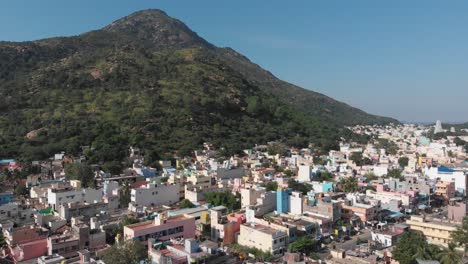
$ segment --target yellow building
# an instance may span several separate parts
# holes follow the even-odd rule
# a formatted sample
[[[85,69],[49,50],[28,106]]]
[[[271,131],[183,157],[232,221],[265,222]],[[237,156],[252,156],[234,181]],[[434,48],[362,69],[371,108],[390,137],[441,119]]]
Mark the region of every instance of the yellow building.
[[[439,220],[429,220],[424,217],[418,216],[411,216],[411,219],[405,222],[409,225],[411,230],[419,231],[423,233],[427,239],[429,243],[441,246],[448,247],[449,242],[451,242],[451,232],[455,231],[459,224],[452,222],[445,221]]]

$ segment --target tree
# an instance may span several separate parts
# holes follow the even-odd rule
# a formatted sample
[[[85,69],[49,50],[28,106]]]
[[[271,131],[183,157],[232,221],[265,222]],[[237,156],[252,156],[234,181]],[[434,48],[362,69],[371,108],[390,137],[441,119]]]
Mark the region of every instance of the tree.
[[[453,242],[461,246],[463,246],[465,254],[468,253],[468,218],[466,215],[463,219],[462,225],[457,228],[457,230],[451,233],[451,236],[453,240]]]
[[[390,169],[387,174],[388,177],[391,178],[403,179],[403,177],[401,171],[402,170],[396,169]]]
[[[406,232],[402,237],[400,241],[395,248],[392,253],[394,259],[400,262],[400,264],[414,264],[416,259],[417,258],[426,259],[426,257],[429,257],[428,250],[428,245],[426,240],[423,234],[418,232]]]
[[[140,221],[137,219],[132,217],[124,216],[118,226],[110,231],[111,232],[106,232],[106,241],[107,243],[113,245],[115,242],[115,238],[119,233],[121,237],[123,234],[124,226],[130,225],[133,224],[137,223]]]
[[[407,157],[400,157],[398,160],[398,162],[400,166],[400,167],[404,168],[404,167],[408,166],[409,162],[409,158]]]
[[[455,146],[463,146],[468,143],[466,142],[460,138],[458,137],[456,137],[453,142],[457,145]]]
[[[308,184],[304,183],[300,183],[293,179],[289,179],[288,182],[288,187],[292,189],[294,191],[300,192],[304,195],[308,193],[308,192],[312,190],[312,186]]]
[[[305,236],[298,238],[296,241],[289,244],[288,247],[292,252],[299,252],[308,254],[309,253],[316,247],[317,243],[317,241],[309,237]]]
[[[0,248],[2,248],[5,244],[6,246],[5,236],[4,238],[3,233],[0,232]]]
[[[205,198],[206,202],[211,204],[215,206],[219,206],[221,205],[226,207],[230,210],[236,210],[241,208],[240,197],[237,196],[239,195],[234,195],[229,191],[226,191],[222,192],[212,192],[205,194]]]
[[[452,243],[448,243],[448,248],[442,250],[437,256],[441,264],[456,264],[461,263],[462,259],[460,254],[456,250],[456,244]]]
[[[266,191],[276,191],[278,188],[278,183],[274,181],[270,182],[268,182],[265,187],[266,187]]]
[[[147,260],[148,258],[147,251],[143,245],[137,241],[129,240],[114,244],[111,248],[110,248],[105,251],[101,259],[106,263],[121,264],[139,264],[143,260]]]
[[[365,174],[364,177],[366,178],[367,182],[374,181],[372,180],[376,180],[378,179],[376,175],[372,172],[369,172]]]
[[[119,202],[120,206],[125,208],[128,207],[128,206],[131,201],[131,185],[127,182],[125,182],[120,189],[120,191]]]
[[[353,177],[350,177],[343,179],[341,183],[341,189],[346,192],[351,193],[356,192],[360,189],[358,189],[358,185],[357,180]]]
[[[350,160],[351,160],[358,166],[362,166],[363,164],[362,159],[363,161],[363,157],[361,152],[352,152],[350,156]]]
[[[28,190],[26,186],[22,184],[18,184],[15,188],[14,190],[14,194],[17,196],[23,196],[28,194]]]
[[[180,206],[178,207],[183,208],[193,208],[194,206],[194,205],[191,201],[187,199],[183,199],[180,203]]]
[[[334,179],[334,175],[331,173],[327,171],[319,171],[317,177],[318,177],[317,180],[322,182],[323,181],[330,181]]]
[[[104,163],[103,167],[104,171],[109,173],[113,175],[117,175],[121,173],[123,168],[122,167],[122,163],[117,161],[112,161]]]
[[[95,183],[94,182],[94,173],[91,167],[85,163],[70,163],[72,164],[67,164],[65,167],[65,171],[67,179],[74,180],[78,180],[82,182],[83,187],[94,187]]]

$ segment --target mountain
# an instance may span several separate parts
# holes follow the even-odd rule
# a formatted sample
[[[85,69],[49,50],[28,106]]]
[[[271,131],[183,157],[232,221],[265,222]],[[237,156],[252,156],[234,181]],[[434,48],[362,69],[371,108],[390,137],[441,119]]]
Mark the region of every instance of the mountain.
[[[25,160],[45,158],[58,151],[76,153],[83,149],[91,162],[109,162],[124,159],[128,145],[138,146],[146,151],[149,162],[174,153],[185,154],[208,141],[230,153],[234,153],[254,144],[278,140],[297,146],[304,146],[311,142],[318,148],[323,150],[335,146],[340,136],[352,136],[343,125],[399,122],[393,119],[371,115],[325,96],[282,81],[230,48],[218,48],[200,37],[179,20],[169,17],[161,10],[143,10],[118,20],[103,28],[76,36],[53,38],[27,42],[0,42],[0,149],[0,158],[20,155]]]

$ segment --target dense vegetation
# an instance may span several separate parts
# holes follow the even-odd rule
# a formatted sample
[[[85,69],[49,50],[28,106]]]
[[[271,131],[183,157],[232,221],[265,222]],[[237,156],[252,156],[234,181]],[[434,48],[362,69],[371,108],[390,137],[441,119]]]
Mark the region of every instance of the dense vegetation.
[[[414,232],[406,232],[402,237],[400,241],[396,246],[392,253],[395,260],[399,261],[400,264],[413,264],[418,263],[416,259],[423,260],[436,260],[443,264],[451,264],[462,263],[461,254],[456,249],[454,243],[449,243],[448,248],[440,248],[436,245],[428,244],[426,239],[422,233]]]
[[[175,154],[185,155],[208,140],[231,155],[255,144],[278,140],[293,146],[305,146],[312,142],[317,149],[325,150],[336,147],[337,141],[345,132],[341,127],[348,116],[353,118],[353,122],[391,121],[359,112],[330,98],[297,88],[278,87],[281,81],[271,76],[275,81],[268,86],[262,69],[253,80],[254,71],[248,74],[239,68],[240,63],[247,68],[257,66],[246,62],[244,57],[236,59],[202,39],[180,22],[167,16],[162,11],[148,10],[139,12],[115,22],[103,29],[68,38],[55,38],[23,43],[0,42],[0,148],[0,157],[20,157],[24,160],[44,159],[56,152],[64,150],[69,153],[83,153],[91,163],[105,163],[113,170],[119,172],[119,164],[109,163],[123,160],[129,145],[140,147],[146,152],[150,161]],[[312,93],[314,100],[301,101]]]
[[[233,211],[237,210],[241,208],[240,195],[238,192],[236,195],[233,194],[229,191],[226,191],[222,192],[210,192],[205,194],[205,198],[206,202],[211,204],[214,206],[224,206],[230,210],[228,211]]]

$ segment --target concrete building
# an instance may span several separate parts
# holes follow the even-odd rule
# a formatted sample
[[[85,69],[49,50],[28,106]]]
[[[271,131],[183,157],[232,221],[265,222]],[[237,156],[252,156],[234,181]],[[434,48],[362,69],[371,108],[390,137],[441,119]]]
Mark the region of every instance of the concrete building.
[[[268,226],[252,223],[247,223],[240,226],[240,234],[238,238],[238,243],[243,246],[250,247],[254,247],[261,250],[265,252],[269,252],[274,255],[279,255],[283,253],[287,250],[288,236],[287,232],[279,231]]]
[[[293,214],[298,215],[302,215],[303,213],[303,198],[304,200],[302,193],[298,192],[292,192],[291,196],[290,197],[290,213]]]
[[[293,192],[289,189],[285,189],[281,187],[278,187],[278,189],[276,193],[277,195],[277,206],[276,210],[278,213],[279,214],[284,213],[288,213],[290,209],[290,196],[292,193]]]
[[[109,208],[108,204],[103,202],[99,202],[95,203],[79,203],[61,204],[57,209],[59,217],[68,221],[73,217],[77,217],[81,216],[86,218],[90,218],[100,213],[105,214],[113,212]]]
[[[319,197],[316,201],[308,200],[303,202],[303,208],[304,212],[308,212],[309,213],[324,217],[334,222],[341,219],[342,211],[341,207],[343,203],[329,198],[330,197]]]
[[[435,186],[436,187],[435,191],[435,195],[437,199],[441,200],[444,204],[448,204],[449,200],[455,197],[455,184],[454,182],[442,181],[438,181]]]
[[[131,194],[131,202],[129,206],[132,211],[135,211],[139,208],[153,206],[168,205],[173,204],[179,202],[180,198],[180,187],[178,183],[172,184],[162,184],[158,185],[153,183],[148,183],[148,184],[139,188],[132,189]]]
[[[409,226],[403,225],[393,225],[391,226],[386,228],[382,230],[373,230],[371,233],[371,240],[377,243],[380,247],[385,248],[391,247],[397,245],[397,244],[400,240],[403,234],[407,231],[408,227]]]
[[[102,190],[98,189],[91,188],[87,188],[83,189],[79,188],[76,189],[71,187],[66,187],[64,188],[56,188],[48,189],[47,199],[48,205],[55,210],[60,204],[77,203],[84,203],[88,202],[91,203],[101,201],[103,195]]]
[[[153,238],[160,241],[164,241],[168,240],[172,238],[194,238],[196,229],[195,224],[195,218],[182,215],[177,216],[173,217],[167,217],[163,214],[159,214],[153,221],[148,221],[131,225],[125,226],[124,229],[124,235],[125,239],[132,239],[137,241],[146,242],[148,239]]]
[[[430,167],[424,169],[424,174],[431,179],[436,180],[455,182],[455,188],[457,192],[464,195],[466,192],[468,184],[468,170],[464,169],[456,169],[448,168],[440,166],[441,167]]]
[[[467,216],[468,208],[467,203],[465,202],[460,202],[450,201],[447,207],[448,211],[447,216],[449,220],[457,222],[462,222],[463,218]]]
[[[312,177],[312,166],[308,165],[300,165],[299,167],[297,180],[300,182],[307,182],[311,181]]]
[[[333,182],[320,182],[312,181],[312,186],[315,193],[325,193],[333,191]]]
[[[432,219],[426,219],[425,217],[417,216],[411,216],[411,219],[407,220],[405,224],[409,225],[411,230],[419,231],[423,233],[427,239],[429,243],[445,247],[448,247],[448,245],[452,240],[451,233],[456,230],[459,225],[458,223],[438,220]]]

